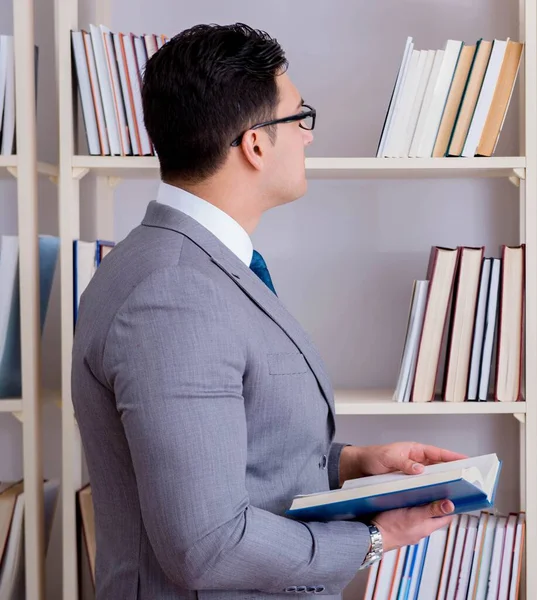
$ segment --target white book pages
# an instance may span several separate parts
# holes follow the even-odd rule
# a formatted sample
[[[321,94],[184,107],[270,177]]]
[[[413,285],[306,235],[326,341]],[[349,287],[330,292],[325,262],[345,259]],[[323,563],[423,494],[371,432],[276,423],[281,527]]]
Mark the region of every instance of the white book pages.
[[[123,41],[132,94],[134,103],[134,109],[140,140],[140,151],[141,155],[152,155],[152,145],[144,123],[141,90],[140,72],[135,46],[136,39],[134,35],[123,35]],[[142,54],[144,63],[145,65],[145,55]],[[137,38],[140,45],[142,41]]]
[[[400,67],[398,71],[395,84],[393,90],[384,124],[382,131],[381,138],[377,151],[377,157],[383,156],[384,149],[388,132],[390,128],[392,117],[400,87],[406,61],[411,50],[411,46],[413,46],[412,37],[407,37],[407,38],[403,54]]]
[[[425,123],[422,136],[417,151],[417,157],[431,157],[432,155],[437,135],[457,64],[463,46],[463,42],[458,40],[448,40],[445,47],[443,59],[432,96]]]
[[[402,68],[401,79],[398,81],[399,85],[396,96],[394,99],[394,107],[391,116],[391,120],[389,124],[387,134],[385,140],[384,149],[382,153],[382,157],[389,157],[394,135],[401,110],[401,103],[408,74],[408,72],[414,49],[414,45],[411,41]]]
[[[425,134],[425,128],[430,110],[434,92],[444,57],[444,50],[437,50],[435,54],[431,74],[428,81],[413,138],[410,146],[409,157],[414,158],[418,156],[418,152],[420,147],[422,138]]]
[[[81,103],[87,142],[90,155],[100,155],[101,151],[99,137],[96,114],[94,106],[88,67],[82,32],[78,31],[71,31],[73,51],[79,95]]]
[[[491,258],[484,258],[482,266],[479,288],[479,292],[473,336],[472,349],[470,364],[470,370],[467,395],[468,400],[477,400],[478,394],[478,389],[479,375],[484,338],[484,333],[488,294],[492,262]]]
[[[110,78],[116,121],[119,125],[119,130],[121,149],[122,155],[130,155],[132,151],[128,132],[126,119],[125,106],[119,76],[118,65],[111,30],[101,24],[100,28],[104,44],[106,62]]]
[[[410,109],[411,100],[415,94],[416,87],[416,83],[421,52],[413,49],[410,55],[404,81],[401,88],[400,95],[394,114],[392,125],[384,152],[384,156],[389,157],[397,157],[399,152],[400,140],[407,122]]]
[[[117,121],[112,90],[112,83],[107,64],[104,42],[100,28],[90,24],[90,32],[95,59],[96,69],[98,77],[99,86],[102,98],[103,109],[110,146],[111,155],[118,156],[122,154],[121,148],[119,128],[119,122]]]
[[[474,158],[485,123],[492,101],[507,46],[507,41],[494,39],[491,53],[475,109],[472,118],[461,156]]]
[[[84,44],[90,84],[97,124],[97,126],[102,155],[110,155],[110,143],[104,113],[102,97],[98,78],[94,51],[90,33],[86,31],[82,31],[82,37]]]
[[[501,260],[495,257],[492,262],[485,323],[484,328],[484,335],[483,348],[481,360],[479,386],[478,397],[480,401],[487,401],[488,395],[492,358],[498,313],[499,287],[501,264]]]
[[[398,381],[394,395],[394,400],[400,402],[409,402],[416,365],[419,345],[419,341],[424,318],[429,281],[425,280],[419,280],[414,282],[410,315],[405,339],[405,343]]]
[[[411,109],[404,137],[402,141],[401,154],[402,157],[408,157],[410,151],[410,147],[413,139],[421,109],[424,101],[424,97],[431,74],[436,54],[435,50],[422,51],[425,53],[425,63],[423,69],[420,74],[420,78],[413,103]]]
[[[121,90],[124,101],[125,112],[127,117],[128,133],[133,155],[140,156],[140,148],[138,143],[137,126],[135,118],[133,96],[129,80],[127,76],[127,71],[126,58],[124,50],[122,33],[112,33],[111,35],[113,42],[117,63],[119,75]]]
[[[15,104],[15,81],[14,48],[14,40],[12,36],[2,36],[5,38],[2,48],[6,55],[6,75],[5,98],[3,117],[1,151],[1,155],[12,155],[14,150],[16,109]]]

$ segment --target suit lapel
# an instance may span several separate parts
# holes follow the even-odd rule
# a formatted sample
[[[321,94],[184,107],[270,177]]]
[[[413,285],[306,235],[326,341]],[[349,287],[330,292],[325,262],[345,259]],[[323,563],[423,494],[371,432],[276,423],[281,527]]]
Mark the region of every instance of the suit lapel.
[[[304,356],[317,380],[323,395],[329,407],[332,418],[332,424],[334,424],[335,414],[333,392],[329,377],[324,367],[322,359],[309,337],[303,328],[289,312],[278,297],[270,291],[268,287],[247,267],[234,255],[224,247],[220,255],[211,257],[214,263],[218,265],[250,298],[264,312],[280,327],[295,344]]]
[[[276,323],[294,343],[304,356],[318,382],[321,391],[330,411],[332,428],[335,429],[335,411],[332,386],[321,357],[304,329],[289,312],[278,297],[236,256],[209,231],[187,215],[171,207],[152,201],[149,205],[142,225],[174,230],[184,235],[206,252],[214,263],[232,279],[252,301]]]

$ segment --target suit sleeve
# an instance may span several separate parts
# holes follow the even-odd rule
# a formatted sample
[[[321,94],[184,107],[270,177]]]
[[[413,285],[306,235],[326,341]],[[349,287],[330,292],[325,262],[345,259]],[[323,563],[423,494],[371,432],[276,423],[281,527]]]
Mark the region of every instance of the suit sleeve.
[[[234,322],[233,310],[208,276],[182,267],[166,269],[155,273],[137,287],[115,317],[108,334],[103,359],[103,369],[109,385],[113,388],[132,458],[145,528],[158,560],[166,575],[183,589],[255,590],[279,594],[294,586],[312,586],[324,594],[338,595],[355,575],[368,549],[369,539],[367,527],[359,522],[304,523],[279,516],[251,505],[245,485],[247,454],[247,427],[242,390],[242,379],[246,363],[246,345]]]
[[[340,460],[342,449],[349,445],[349,444],[335,442],[331,444],[328,460],[328,467],[327,465],[330,489],[336,489],[340,488]]]

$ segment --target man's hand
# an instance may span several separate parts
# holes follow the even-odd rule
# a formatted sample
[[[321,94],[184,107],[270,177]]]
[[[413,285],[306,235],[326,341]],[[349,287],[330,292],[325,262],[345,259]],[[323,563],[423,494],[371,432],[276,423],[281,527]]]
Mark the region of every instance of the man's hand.
[[[372,521],[378,528],[381,533],[383,541],[383,551],[387,552],[393,549],[409,545],[417,544],[421,539],[428,536],[436,530],[448,525],[454,517],[450,514],[454,509],[453,503],[449,499],[419,507],[397,509],[378,514]]]
[[[444,462],[452,461],[467,458],[467,456],[452,451],[414,442],[399,442],[390,444],[360,447],[354,446],[347,446],[342,450],[340,458],[340,486],[347,480],[370,475],[378,475],[398,471],[411,475],[421,474],[424,466]]]

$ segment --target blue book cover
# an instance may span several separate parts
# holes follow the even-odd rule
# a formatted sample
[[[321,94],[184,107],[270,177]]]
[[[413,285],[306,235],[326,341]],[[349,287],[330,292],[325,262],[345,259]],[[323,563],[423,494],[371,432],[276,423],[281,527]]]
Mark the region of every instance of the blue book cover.
[[[375,476],[375,484],[369,487],[365,485],[356,489],[350,488],[296,497],[286,513],[289,517],[305,521],[317,521],[348,520],[359,519],[378,513],[394,509],[418,506],[449,498],[454,504],[456,514],[489,509],[493,508],[501,467],[501,463],[494,454],[438,465],[436,469],[426,468],[423,475],[414,476],[388,477],[383,484],[383,476]],[[483,471],[483,479],[481,483],[474,481],[475,473],[480,467]],[[442,480],[442,466],[446,473],[446,478]],[[452,474],[460,471],[460,476],[454,478]],[[381,493],[373,492],[380,489],[385,490]],[[456,462],[463,465],[458,469]],[[428,480],[436,483],[427,484]],[[478,466],[469,467],[473,463]]]
[[[16,398],[22,395],[21,349],[20,332],[20,303],[19,272],[17,268],[17,275],[15,279],[14,288],[11,292],[11,305],[6,336],[4,351],[0,359],[0,398]],[[48,308],[54,274],[56,266],[59,248],[59,238],[51,236],[40,235],[39,240],[40,314],[40,328],[42,333]]]

